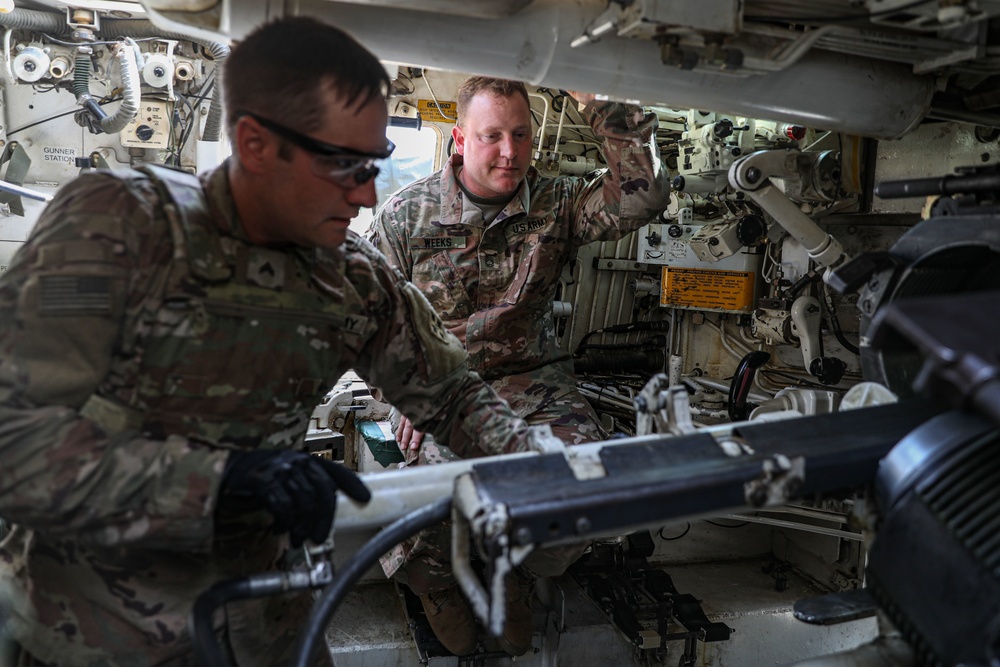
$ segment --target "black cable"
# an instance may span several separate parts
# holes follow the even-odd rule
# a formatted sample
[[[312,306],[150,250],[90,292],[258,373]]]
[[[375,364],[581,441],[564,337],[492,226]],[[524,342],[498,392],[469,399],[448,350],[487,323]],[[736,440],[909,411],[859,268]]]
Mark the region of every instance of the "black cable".
[[[406,80],[409,84],[410,89],[407,91],[403,91],[399,94],[405,95],[409,95],[415,93],[415,85],[411,77],[401,71],[397,72],[397,82],[401,77]]]
[[[452,502],[450,497],[446,497],[402,517],[383,530],[365,544],[350,560],[326,589],[314,606],[306,625],[300,635],[293,664],[297,667],[309,667],[314,664],[319,641],[325,637],[325,630],[331,618],[346,594],[361,575],[378,562],[379,558],[400,542],[426,528],[442,522],[450,516]]]
[[[686,528],[681,534],[674,537],[665,537],[663,534],[663,530],[666,526],[659,528],[658,534],[661,539],[665,541],[673,541],[678,540],[682,538],[687,535],[691,528],[690,522],[686,522]]]
[[[767,377],[771,375],[775,375],[784,379],[789,380],[794,382],[796,386],[819,389],[829,391],[831,391],[831,386],[813,382],[803,379],[791,374],[776,370],[770,369],[765,369],[760,371],[763,376]]]
[[[574,355],[578,354],[580,350],[588,347],[586,342],[591,337],[597,334],[609,333],[612,334],[627,334],[639,331],[648,331],[665,332],[669,330],[670,323],[669,320],[653,320],[649,321],[641,321],[614,325],[589,331],[582,337],[575,350]]]
[[[25,130],[35,126],[61,118],[65,116],[73,114],[79,111],[81,107],[77,106],[69,111],[58,114],[9,131],[8,136]],[[100,104],[107,104],[116,101],[120,98],[105,101],[101,101]]]
[[[705,519],[704,522],[718,527],[725,528],[741,528],[750,524],[751,522],[746,521],[742,522],[738,522],[734,524],[730,525],[718,523],[707,519]]]
[[[847,340],[843,332],[830,294],[824,289],[824,297],[823,301],[829,315],[831,327],[836,338],[844,348],[853,354],[860,355],[860,348]]]
[[[184,147],[189,139],[195,128],[201,125],[196,117],[189,117],[187,126],[182,134],[180,143],[177,148],[178,163],[180,163],[180,158]],[[215,71],[213,70],[211,81],[206,82],[198,96],[204,96],[214,88],[215,84]]]

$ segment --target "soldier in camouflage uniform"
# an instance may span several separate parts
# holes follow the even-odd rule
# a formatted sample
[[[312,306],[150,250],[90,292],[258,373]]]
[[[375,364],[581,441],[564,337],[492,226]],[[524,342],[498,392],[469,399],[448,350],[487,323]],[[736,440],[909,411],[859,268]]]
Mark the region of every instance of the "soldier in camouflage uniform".
[[[12,630],[22,649],[20,664],[78,667],[193,664],[186,623],[195,597],[217,581],[289,566],[289,544],[326,538],[333,518],[336,484],[360,501],[368,492],[347,469],[300,452],[312,409],[345,370],[355,369],[416,422],[462,456],[521,450],[531,430],[467,366],[466,352],[419,293],[372,246],[346,229],[360,207],[375,204],[375,161],[392,151],[385,137],[387,77],[379,62],[346,34],[308,18],[269,23],[236,46],[225,65],[226,118],[235,156],[198,179],[181,173],[128,171],[86,174],[59,191],[0,283],[0,516],[17,524],[0,547],[0,583],[25,602],[13,609]],[[302,595],[228,604],[216,618],[219,637],[239,665],[276,665],[285,660],[312,602]]]
[[[555,435],[571,445],[600,439],[604,435],[592,407],[578,391],[570,355],[557,347],[552,308],[561,272],[584,243],[617,239],[652,220],[668,204],[669,186],[655,142],[656,116],[633,105],[596,101],[592,95],[575,94],[602,144],[608,170],[595,181],[569,176],[547,177],[530,165],[533,136],[527,91],[521,83],[476,76],[465,82],[458,93],[458,122],[452,132],[457,152],[443,169],[402,189],[385,202],[372,225],[369,238],[427,297],[448,328],[466,344],[472,366],[530,424],[550,424]],[[403,575],[420,593],[451,586],[447,542],[426,533],[421,539],[404,545],[382,562],[390,575],[406,564]],[[402,445],[415,451],[420,444],[420,460],[449,458],[437,444],[428,441],[403,418],[396,433]],[[559,573],[581,551],[566,549],[536,555],[534,574]],[[522,638],[510,643],[522,652],[528,647]]]

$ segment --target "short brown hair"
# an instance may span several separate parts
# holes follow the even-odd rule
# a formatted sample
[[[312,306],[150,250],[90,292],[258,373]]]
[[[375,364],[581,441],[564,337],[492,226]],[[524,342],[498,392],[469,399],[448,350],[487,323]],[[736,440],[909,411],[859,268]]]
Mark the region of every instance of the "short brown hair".
[[[459,89],[457,104],[457,124],[461,126],[464,117],[472,100],[477,94],[485,92],[502,97],[510,97],[518,93],[530,107],[530,102],[525,85],[521,82],[482,76],[475,76],[466,80]]]
[[[224,63],[223,82],[226,111],[226,126],[231,138],[238,118],[243,113],[252,112],[279,123],[304,132],[316,131],[322,124],[328,90],[344,98],[346,105],[362,107],[373,99],[386,96],[389,85],[388,75],[376,57],[349,35],[338,28],[309,17],[286,17],[264,24],[235,46]]]

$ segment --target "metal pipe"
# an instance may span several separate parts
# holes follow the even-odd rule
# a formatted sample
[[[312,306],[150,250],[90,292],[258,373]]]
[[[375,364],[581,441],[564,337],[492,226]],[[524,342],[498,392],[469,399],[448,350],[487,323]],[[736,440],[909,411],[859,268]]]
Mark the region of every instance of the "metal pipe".
[[[779,72],[745,77],[688,71],[661,65],[658,45],[653,41],[607,37],[576,50],[569,45],[605,7],[603,0],[580,0],[571,4],[558,0],[537,0],[514,15],[490,20],[435,14],[397,6],[391,13],[380,7],[324,0],[302,0],[289,13],[318,16],[347,30],[384,60],[410,62],[417,58],[423,66],[516,79],[552,88],[601,92],[615,99],[637,99],[670,107],[724,109],[738,115],[783,121],[881,138],[899,137],[917,125],[929,107],[934,85],[933,77],[915,75],[908,65],[863,59],[845,54],[810,51],[798,63]],[[241,8],[226,18],[231,36],[239,38],[261,21],[263,11],[245,11]],[[437,44],[440,48],[428,50],[427,43]]]
[[[476,465],[539,455],[533,452],[523,452],[455,461],[441,464],[411,467],[392,471],[360,475],[362,480],[371,492],[372,500],[363,505],[338,492],[338,501],[334,524],[334,533],[347,533],[377,529],[439,499],[452,496],[455,479]],[[576,445],[566,449],[566,456],[571,460],[590,461],[594,460],[603,448],[648,443],[662,443],[670,434],[652,434]],[[699,428],[698,433],[724,438],[737,428],[752,424],[749,422],[715,424]]]
[[[39,192],[1,180],[0,181],[0,191],[6,192],[37,201],[48,202],[54,199],[52,195]]]
[[[535,97],[542,100],[544,107],[539,129],[537,142],[538,146],[538,151],[543,151],[544,132],[546,127],[547,119],[549,112],[549,104],[547,96],[537,93],[529,93],[529,97]]]
[[[554,152],[558,152],[566,113],[566,106],[572,98],[568,99],[564,98],[560,113],[555,140],[552,150]]]
[[[723,514],[718,517],[721,518],[738,521],[745,521],[804,531],[851,540],[862,541],[863,537],[862,533],[854,533],[836,529],[817,526],[770,518],[737,514]]]

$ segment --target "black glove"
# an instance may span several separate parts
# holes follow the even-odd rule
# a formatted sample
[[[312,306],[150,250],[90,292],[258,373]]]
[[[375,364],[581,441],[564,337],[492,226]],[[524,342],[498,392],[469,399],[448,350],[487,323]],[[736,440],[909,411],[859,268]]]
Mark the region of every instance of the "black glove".
[[[317,545],[326,539],[332,527],[336,506],[336,492],[339,487],[347,496],[361,502],[367,502],[371,497],[368,489],[353,472],[341,465],[317,456],[290,450],[254,450],[231,452],[222,478],[219,507],[238,512],[265,510],[273,514],[275,533],[288,532],[292,546],[299,547],[307,537]]]

